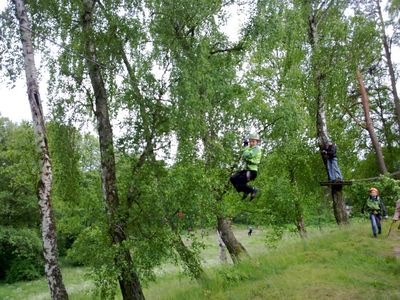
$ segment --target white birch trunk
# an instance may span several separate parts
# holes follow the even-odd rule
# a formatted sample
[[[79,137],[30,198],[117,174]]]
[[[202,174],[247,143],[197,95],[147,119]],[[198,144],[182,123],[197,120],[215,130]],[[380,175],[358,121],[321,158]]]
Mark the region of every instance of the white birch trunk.
[[[219,231],[217,229],[217,239],[220,251],[219,252],[219,257],[220,261],[224,264],[227,264],[228,262],[226,252],[226,247],[222,239]]]
[[[321,150],[323,146],[329,139],[328,129],[326,115],[326,104],[322,92],[322,81],[326,75],[321,70],[317,63],[316,54],[319,54],[319,47],[320,49],[319,39],[317,13],[315,11],[308,17],[309,27],[308,31],[309,35],[309,41],[312,51],[312,58],[311,62],[313,71],[315,95],[317,109],[316,122],[317,136]],[[334,214],[338,225],[339,224],[348,224],[348,219],[344,207],[344,199],[342,191],[342,186],[336,186],[338,187],[331,186]],[[326,171],[328,174],[327,161],[321,151],[321,157],[325,166]]]
[[[52,299],[68,299],[68,295],[64,286],[61,273],[58,262],[58,255],[55,225],[51,206],[52,169],[49,155],[42,108],[37,79],[37,72],[35,66],[34,55],[30,27],[24,1],[22,0],[13,0],[15,7],[15,13],[19,22],[23,52],[28,96],[32,114],[32,118],[35,135],[35,139],[37,150],[40,155],[40,177],[37,190],[39,207],[41,215],[41,227],[45,265],[45,271]]]

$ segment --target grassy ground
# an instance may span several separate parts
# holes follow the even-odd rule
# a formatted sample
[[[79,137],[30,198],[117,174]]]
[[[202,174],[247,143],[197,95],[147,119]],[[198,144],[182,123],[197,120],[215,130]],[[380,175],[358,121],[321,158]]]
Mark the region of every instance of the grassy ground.
[[[208,273],[209,278],[198,284],[183,279],[179,281],[171,276],[166,277],[151,285],[146,292],[147,299],[400,299],[400,260],[395,255],[399,243],[400,233],[394,230],[389,238],[382,236],[376,239],[372,238],[368,222],[339,229],[329,230],[316,233],[305,242],[290,240],[282,243],[277,249],[268,251],[265,255],[255,256],[250,260],[245,261],[238,266],[210,269]]]
[[[39,300],[50,299],[50,295],[47,283],[44,277],[43,279],[26,282],[20,282],[12,284],[0,284],[0,300]],[[94,286],[93,283],[85,278],[85,274],[86,270],[83,268],[72,268],[68,267],[66,268],[62,268],[63,278],[70,296],[70,299],[92,299],[91,294],[91,290]]]
[[[384,224],[384,235],[373,239],[368,222],[341,228],[334,227],[318,231],[310,232],[310,236],[305,242],[295,238],[287,238],[279,244],[276,249],[268,249],[264,242],[264,236],[261,231],[255,230],[254,235],[248,238],[246,229],[235,229],[235,234],[248,250],[252,257],[236,266],[218,266],[218,251],[214,231],[206,239],[207,248],[202,254],[207,266],[207,278],[199,282],[191,281],[181,275],[171,266],[166,268],[164,273],[158,277],[157,281],[149,284],[144,291],[147,299],[290,299],[400,299],[400,269],[399,248],[400,232],[394,229],[390,237],[386,238],[389,223]],[[34,282],[11,285],[0,285],[0,299],[50,299],[45,280],[34,281]],[[70,299],[93,299],[90,294],[93,284],[85,279],[83,269],[75,268],[64,268],[63,272]]]

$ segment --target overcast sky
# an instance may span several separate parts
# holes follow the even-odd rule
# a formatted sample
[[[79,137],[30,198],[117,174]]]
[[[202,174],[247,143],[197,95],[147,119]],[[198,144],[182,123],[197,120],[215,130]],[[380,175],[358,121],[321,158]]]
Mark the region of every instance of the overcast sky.
[[[31,121],[31,113],[26,90],[25,78],[23,73],[19,80],[15,84],[15,88],[7,87],[6,84],[0,81],[0,115],[8,118],[15,122],[19,122],[23,120]],[[238,38],[238,33],[241,26],[246,20],[246,13],[240,13],[237,8],[230,10],[231,17],[230,17],[226,26],[224,26],[227,33],[232,41]],[[46,104],[46,81],[42,80],[39,84],[41,98],[42,100],[45,113],[47,113]],[[0,0],[0,11],[4,10],[8,0]],[[38,69],[41,61],[36,53],[35,58],[36,69]]]
[[[29,105],[26,90],[26,86],[24,80],[18,80],[14,88],[7,87],[6,84],[0,81],[0,115],[8,118],[15,122],[18,122],[22,120],[30,120],[32,119]],[[0,11],[3,11],[7,3],[7,0],[0,0]]]
[[[8,118],[15,122],[19,122],[23,120],[31,120],[31,114],[26,91],[26,87],[24,74],[21,75],[19,80],[15,83],[15,87],[11,89],[11,87],[7,87],[5,83],[0,82],[0,115]],[[231,40],[237,39],[239,29],[246,20],[246,12],[241,12],[236,8],[230,9],[230,13],[231,17],[229,18],[224,30],[229,36]],[[46,104],[46,81],[42,80],[39,84],[40,91],[45,113],[47,113]],[[2,11],[7,4],[7,0],[0,0],[0,11]],[[393,58],[400,61],[400,51],[393,51]],[[36,65],[37,69],[40,64],[40,60],[37,54],[35,55]]]

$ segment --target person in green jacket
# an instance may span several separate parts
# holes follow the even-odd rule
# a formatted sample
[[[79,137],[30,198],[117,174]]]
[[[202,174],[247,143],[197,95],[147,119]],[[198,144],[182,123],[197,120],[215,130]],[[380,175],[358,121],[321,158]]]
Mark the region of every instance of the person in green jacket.
[[[245,139],[244,145],[245,147],[242,154],[242,158],[245,162],[245,166],[244,170],[239,171],[234,174],[230,177],[230,180],[233,185],[238,193],[243,192],[242,200],[245,200],[250,194],[250,201],[252,201],[256,196],[259,190],[257,188],[249,186],[248,182],[256,179],[258,170],[258,165],[261,159],[261,149],[258,144],[259,144],[260,140],[259,136],[255,134],[250,134],[248,141],[248,143]]]
[[[382,213],[385,218],[387,218],[387,211],[382,200],[379,196],[379,192],[377,188],[373,187],[369,189],[370,195],[363,205],[362,210],[361,212],[364,213],[366,209],[368,211],[372,229],[373,235],[375,237],[377,237],[377,233],[381,235],[382,229],[381,225]]]

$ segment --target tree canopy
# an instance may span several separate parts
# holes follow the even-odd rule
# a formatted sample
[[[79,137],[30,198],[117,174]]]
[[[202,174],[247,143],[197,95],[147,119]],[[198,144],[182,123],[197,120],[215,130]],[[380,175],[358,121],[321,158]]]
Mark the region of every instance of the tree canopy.
[[[49,81],[39,83],[47,87],[47,103],[51,109],[46,121],[50,155],[54,169],[52,191],[60,254],[73,263],[90,266],[102,297],[113,297],[118,283],[125,299],[141,299],[140,293],[131,297],[125,285],[137,284],[136,291],[141,291],[140,282],[154,279],[156,268],[170,261],[180,265],[186,274],[197,279],[203,276],[199,251],[202,247],[201,232],[209,229],[230,230],[221,225],[232,222],[272,227],[274,239],[289,229],[305,238],[307,226],[338,220],[335,191],[323,188],[318,184],[327,178],[325,161],[321,159],[320,146],[331,139],[337,144],[340,168],[346,180],[354,179],[353,186],[344,189],[343,204],[351,205],[357,214],[371,184],[377,185],[390,208],[398,195],[398,181],[383,173],[377,160],[381,154],[389,174],[399,170],[400,132],[395,89],[399,68],[392,54],[398,50],[399,2],[389,1],[384,8],[379,0],[366,4],[362,1],[265,1],[164,0],[88,1],[26,0],[34,47],[41,57],[39,72],[49,74]],[[0,234],[12,227],[38,232],[39,215],[36,205],[36,187],[39,171],[36,161],[32,125],[28,123],[16,124],[0,116]],[[262,189],[253,203],[243,202],[228,182],[229,176],[240,167],[242,140],[251,132],[260,133],[263,155],[256,184]],[[0,71],[10,83],[21,75],[23,56],[18,40],[12,4],[0,14]],[[229,18],[234,8],[248,13],[236,40],[232,40],[223,27],[233,21]],[[370,122],[366,121],[357,72],[362,74],[368,97]],[[232,259],[235,263],[240,253],[231,252]],[[94,129],[86,133],[82,128],[89,124]],[[371,125],[376,134],[376,142],[370,135]],[[381,174],[383,179],[367,180]]]

